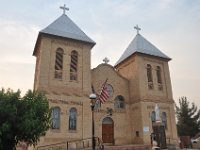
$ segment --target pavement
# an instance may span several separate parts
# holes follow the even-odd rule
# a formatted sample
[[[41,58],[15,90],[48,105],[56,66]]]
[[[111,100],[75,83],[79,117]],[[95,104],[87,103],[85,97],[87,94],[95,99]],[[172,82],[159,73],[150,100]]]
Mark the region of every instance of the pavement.
[[[180,150],[200,150],[200,149],[193,149],[189,148],[185,148]]]

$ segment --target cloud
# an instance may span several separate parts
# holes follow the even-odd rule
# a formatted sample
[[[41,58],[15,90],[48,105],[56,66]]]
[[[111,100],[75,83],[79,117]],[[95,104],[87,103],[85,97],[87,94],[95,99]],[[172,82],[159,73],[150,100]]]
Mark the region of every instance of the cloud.
[[[92,67],[96,67],[101,62],[104,57],[110,58],[110,64],[114,65],[120,56],[134,37],[136,33],[133,28],[137,24],[142,28],[141,33],[144,37],[161,50],[173,59],[169,62],[173,91],[175,99],[181,96],[188,96],[197,101],[200,96],[198,91],[200,83],[199,76],[200,72],[198,64],[200,64],[199,56],[200,54],[199,48],[200,22],[200,1],[196,0],[191,1],[183,0],[127,0],[99,0],[95,1],[91,0],[78,0],[73,0],[66,3],[70,10],[67,14],[84,32],[97,42],[95,46],[92,50]],[[0,44],[1,46],[0,51],[1,55],[0,64],[0,86],[19,87],[25,89],[32,88],[34,77],[34,69],[35,59],[32,54],[38,31],[44,28],[63,13],[58,7],[63,4],[63,0],[59,0],[54,2],[49,3],[49,1],[45,0],[41,2],[31,0],[27,2],[23,0],[12,4],[11,6],[7,0],[0,6],[1,10],[0,17]],[[10,9],[4,6],[9,6]]]
[[[1,19],[0,24],[0,34],[1,32],[0,40],[0,44],[1,46],[0,51],[1,55],[0,64],[0,73],[1,71],[0,78],[0,86],[6,88],[11,88],[15,90],[20,89],[21,89],[23,93],[28,89],[32,89],[33,85],[34,75],[34,69],[35,59],[32,55],[33,50],[36,39],[38,32],[38,27],[34,25],[26,24],[20,22],[10,21],[2,21]]]
[[[0,52],[2,57],[0,61],[1,63],[4,62],[11,62],[15,63],[19,62],[24,63],[32,63],[33,61],[32,53],[37,35],[39,30],[37,26],[27,24],[19,23],[21,22],[7,21],[0,21],[0,32],[1,34],[0,39],[0,43],[1,47]]]

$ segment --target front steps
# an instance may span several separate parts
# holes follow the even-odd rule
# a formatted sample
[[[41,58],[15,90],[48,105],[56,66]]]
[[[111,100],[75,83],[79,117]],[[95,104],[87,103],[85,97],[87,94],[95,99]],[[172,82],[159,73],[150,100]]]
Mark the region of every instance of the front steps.
[[[128,145],[114,146],[104,146],[104,150],[151,150],[151,146],[149,145],[139,145],[133,144],[135,145]],[[90,146],[89,148],[81,149],[82,150],[91,150],[92,149]],[[97,146],[96,149],[96,150],[100,150]]]
[[[92,140],[90,139],[84,139],[86,140],[81,140],[71,141],[59,143],[47,145],[41,146],[36,147],[34,150],[91,150],[92,148]],[[142,144],[138,144],[120,145],[111,145],[104,143],[104,150],[152,150],[152,146],[150,145]],[[175,147],[177,146],[172,144],[167,144],[168,149],[165,150],[177,150],[179,149]],[[98,147],[98,143],[95,148],[95,150],[100,150],[99,145]]]
[[[34,150],[90,150],[92,149],[91,144],[87,145],[86,147],[82,145],[77,146],[79,145],[74,146],[76,145],[70,145],[73,143],[71,143],[67,145],[66,143],[58,143],[60,144],[55,144],[43,146],[37,148]],[[104,146],[104,150],[151,150],[151,146],[149,145],[142,145],[135,144],[131,145],[127,145],[113,146],[106,145]],[[97,147],[96,145],[95,150],[100,150],[98,146]],[[84,147],[86,148],[83,148]]]

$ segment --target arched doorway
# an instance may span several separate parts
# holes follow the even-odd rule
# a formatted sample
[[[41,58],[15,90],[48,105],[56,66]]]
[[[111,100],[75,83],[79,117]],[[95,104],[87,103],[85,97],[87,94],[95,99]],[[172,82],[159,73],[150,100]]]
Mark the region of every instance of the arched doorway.
[[[102,137],[103,143],[114,143],[114,123],[112,119],[113,118],[107,117],[103,119],[102,124]]]

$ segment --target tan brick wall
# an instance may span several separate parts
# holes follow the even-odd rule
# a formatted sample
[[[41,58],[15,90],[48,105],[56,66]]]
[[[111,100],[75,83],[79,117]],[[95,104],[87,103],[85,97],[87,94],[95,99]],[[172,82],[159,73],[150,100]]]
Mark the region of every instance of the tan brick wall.
[[[91,84],[90,61],[90,51],[92,46],[85,43],[75,41],[71,40],[57,38],[45,36],[41,39],[39,48],[36,55],[37,55],[35,78],[34,87],[35,90],[45,91],[50,103],[50,107],[58,107],[61,109],[60,122],[60,130],[51,129],[48,131],[45,137],[41,138],[41,142],[37,145],[43,145],[61,142],[64,141],[78,139],[91,138],[91,113],[89,95],[91,92]],[[55,79],[54,76],[55,57],[57,48],[61,48],[64,50],[63,65],[63,79]],[[70,71],[71,51],[75,49],[78,53],[78,81],[70,81]],[[69,110],[73,107],[77,109],[77,131],[69,131]]]
[[[90,65],[91,50],[92,46],[82,42],[79,42],[67,39],[56,38],[47,36],[43,36],[36,54],[37,56],[35,75],[34,89],[38,90],[45,91],[50,102],[50,107],[59,107],[61,110],[61,128],[58,130],[54,130],[50,129],[45,137],[41,138],[39,145],[51,144],[69,140],[91,138],[91,112],[89,96],[91,92],[91,85],[92,83],[97,93],[100,93],[101,86],[108,77],[108,84],[112,85],[114,92],[112,97],[110,97],[106,103],[102,104],[101,108],[95,111],[95,136],[102,138],[102,122],[105,117],[111,117],[114,123],[114,140],[117,145],[132,143],[150,143],[150,134],[152,131],[152,127],[150,115],[153,110],[156,103],[160,106],[161,112],[164,111],[167,115],[168,129],[166,132],[167,137],[173,139],[177,139],[175,120],[175,114],[174,110],[171,84],[169,71],[168,62],[162,59],[140,55],[134,55],[121,64],[116,68],[107,64],[102,64],[91,70]],[[64,51],[63,78],[60,80],[54,78],[55,53],[57,48],[62,48]],[[78,53],[78,81],[70,81],[70,55],[72,50],[76,50]],[[72,132],[68,130],[69,124],[69,111],[73,106],[78,110],[77,121],[77,130]],[[146,65],[151,63],[153,70],[152,69],[154,89],[149,91],[148,86],[146,72]],[[125,109],[114,109],[114,98],[119,95],[123,96],[125,100]],[[156,66],[160,66],[161,70],[163,90],[162,91],[158,90],[158,87],[156,75]],[[112,108],[113,111],[112,116],[108,116],[107,108]],[[149,128],[149,131],[144,132],[144,128]],[[139,131],[139,137],[136,136],[136,131]]]
[[[143,57],[139,57],[139,61],[140,67],[139,74],[138,74],[140,78],[139,83],[140,81],[140,87],[141,99],[150,99],[155,101],[156,100],[173,101],[172,96],[171,86],[171,82],[169,76],[169,70],[167,61],[164,61],[160,59],[156,58]],[[153,87],[152,91],[148,89],[147,75],[147,71],[146,67],[149,63],[152,67]],[[163,89],[161,92],[158,88],[157,78],[156,71],[156,67],[159,66],[161,67],[161,76]]]
[[[132,122],[133,128],[132,130],[133,136],[132,138],[135,143],[145,142],[143,143],[150,143],[150,135],[152,131],[152,127],[150,114],[154,109],[156,103],[161,107],[161,112],[166,112],[167,116],[168,129],[166,131],[166,136],[172,140],[177,140],[177,134],[175,118],[174,105],[174,100],[173,102],[171,83],[169,69],[167,61],[162,59],[139,54],[135,54],[119,65],[116,68],[120,75],[121,75],[129,80],[129,85],[131,108],[130,112],[131,118],[130,122]],[[152,66],[153,89],[148,89],[147,72],[146,67],[148,63]],[[161,74],[163,90],[160,91],[158,88],[156,69],[157,66],[160,66],[161,70]],[[139,132],[141,139],[136,137],[136,131],[140,131]],[[149,132],[144,132],[144,128],[149,128]]]
[[[135,103],[136,102],[140,99],[139,82],[139,77],[138,72],[139,72],[138,68],[139,70],[138,58],[134,56],[131,56],[130,58],[126,60],[126,61],[116,68],[117,72],[122,76],[128,79],[129,81],[129,91],[130,99],[131,103]]]
[[[100,111],[95,113],[96,119],[96,126],[95,130],[97,136],[102,137],[102,120],[109,115],[106,112],[106,108],[108,107],[113,109],[113,113],[111,117],[114,122],[114,136],[115,144],[118,144],[116,145],[131,143],[131,135],[130,131],[132,127],[129,121],[130,120],[130,116],[128,112],[130,112],[130,107],[129,102],[130,104],[129,95],[129,87],[128,80],[119,75],[114,69],[113,67],[107,64],[101,64],[96,68],[92,70],[92,83],[97,93],[99,94],[101,89],[102,84],[104,83],[106,79],[108,79],[107,83],[113,86],[113,96],[109,98],[107,102],[102,104],[101,107]],[[123,109],[119,110],[114,108],[114,99],[119,95],[120,95],[124,97],[125,101],[125,109]]]
[[[161,103],[157,103],[160,109],[160,114],[161,116],[162,112],[165,112],[167,116],[167,129],[165,130],[166,134],[166,138],[169,139],[173,140],[177,140],[177,135],[175,119],[174,113],[174,109],[173,104],[168,104],[160,102]],[[144,138],[144,141],[148,143],[150,142],[150,135],[153,131],[152,127],[151,116],[152,111],[154,111],[155,107],[155,103],[153,102],[143,102],[141,103],[143,108],[142,115],[142,117],[143,127],[149,127],[149,132],[143,134]]]
[[[37,89],[43,87],[48,88],[46,87],[53,88],[57,87],[64,88],[69,88],[74,87],[72,88],[77,89],[84,92],[89,93],[91,89],[90,82],[91,84],[90,75],[90,66],[91,68],[90,59],[89,60],[90,56],[91,45],[86,44],[81,42],[76,42],[72,40],[61,39],[57,38],[53,38],[48,36],[44,36],[41,40],[40,49],[38,50],[37,57],[39,63],[36,65],[35,80],[35,89]],[[61,48],[64,50],[63,65],[63,78],[60,80],[54,78],[55,57],[57,48]],[[70,71],[71,51],[75,49],[78,53],[78,80],[76,81],[70,81]],[[58,88],[58,93],[60,89]]]

